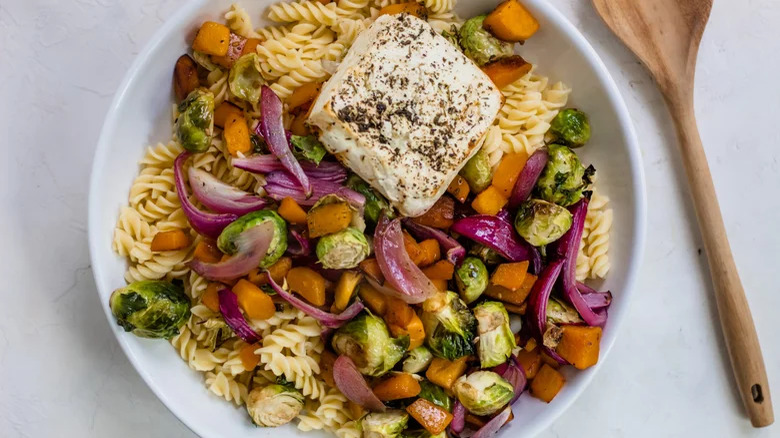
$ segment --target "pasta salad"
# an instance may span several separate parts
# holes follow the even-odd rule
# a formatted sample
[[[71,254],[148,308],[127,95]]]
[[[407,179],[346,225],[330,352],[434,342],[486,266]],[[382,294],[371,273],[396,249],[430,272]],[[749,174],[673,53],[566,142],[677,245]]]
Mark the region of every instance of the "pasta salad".
[[[587,113],[567,106],[570,90],[563,82],[552,83],[523,58],[520,44],[533,37],[540,25],[519,0],[506,0],[489,13],[463,20],[453,12],[454,0],[403,3],[393,0],[302,0],[271,5],[265,17],[277,25],[256,28],[244,8],[235,3],[221,20],[201,23],[190,48],[173,65],[173,139],[147,149],[114,232],[114,250],[129,261],[125,285],[112,293],[109,305],[120,327],[136,336],[167,339],[192,370],[202,373],[208,391],[246,409],[248,421],[266,428],[294,422],[300,430],[327,430],[341,437],[491,436],[512,419],[512,404],[523,395],[550,403],[566,383],[560,367],[588,368],[598,362],[601,335],[612,296],[583,283],[607,276],[612,211],[607,197],[597,191],[595,167],[583,165],[575,150],[588,144],[592,132]]]

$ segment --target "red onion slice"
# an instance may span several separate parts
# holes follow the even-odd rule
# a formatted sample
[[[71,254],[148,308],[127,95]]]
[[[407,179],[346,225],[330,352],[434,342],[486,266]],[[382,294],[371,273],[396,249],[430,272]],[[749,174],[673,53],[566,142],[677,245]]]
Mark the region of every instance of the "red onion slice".
[[[495,416],[483,426],[474,434],[472,438],[489,438],[495,435],[498,431],[506,422],[509,418],[511,414],[511,407],[507,406],[503,411]]]
[[[529,157],[514,186],[508,203],[508,207],[513,210],[530,197],[532,191],[535,186],[538,179],[545,167],[548,160],[548,154],[546,150],[542,148],[537,150]]]
[[[289,141],[283,125],[283,103],[270,87],[264,85],[261,91],[262,113],[262,117],[258,127],[270,150],[280,161],[285,168],[290,172],[304,190],[304,194],[308,197],[312,194],[312,186],[307,175],[304,172],[300,164],[295,158],[290,148]]]
[[[405,249],[401,227],[400,219],[397,218],[391,221],[383,214],[378,223],[374,235],[374,248],[378,264],[386,280],[398,293],[398,297],[409,304],[418,304],[435,295],[439,292],[434,285],[412,261]]]
[[[523,368],[517,361],[516,357],[512,355],[507,362],[493,368],[493,371],[500,375],[513,385],[515,395],[510,402],[510,406],[518,399],[525,389],[527,382],[526,374]]]
[[[432,238],[436,240],[442,248],[446,250],[446,259],[458,267],[466,254],[465,248],[455,239],[446,233],[440,230],[424,225],[418,224],[413,221],[408,219],[404,219],[404,225],[413,235],[419,239],[425,239]]]
[[[224,228],[237,219],[238,215],[231,213],[225,213],[221,214],[204,212],[199,210],[189,199],[184,181],[182,169],[184,164],[191,154],[188,152],[182,152],[174,162],[174,177],[176,189],[183,210],[190,224],[197,233],[213,238],[217,238]]]
[[[347,172],[345,168],[338,163],[330,161],[323,161],[318,165],[308,161],[299,162],[301,167],[308,177],[338,183],[343,183],[347,177]],[[282,171],[286,169],[276,157],[272,155],[255,155],[245,158],[236,158],[232,160],[232,166],[255,173],[265,174],[276,171]]]
[[[274,226],[269,220],[242,232],[236,239],[237,252],[227,260],[215,263],[206,263],[194,258],[190,263],[190,267],[201,276],[214,281],[231,281],[247,274],[253,269],[257,268],[268,250],[274,235]]]
[[[382,401],[378,399],[352,360],[347,356],[341,355],[335,361],[333,367],[333,375],[336,386],[347,399],[372,411],[379,412],[384,412],[386,408]]]
[[[540,271],[541,265],[541,257],[537,249],[520,239],[516,234],[511,223],[498,216],[476,215],[457,220],[452,226],[451,230],[494,250],[504,257],[513,262],[526,261],[531,261],[531,270],[535,273]]]
[[[576,280],[576,260],[583,231],[590,197],[586,196],[569,208],[573,218],[571,228],[559,240],[555,249],[556,254],[564,260],[562,280],[564,295],[589,326],[599,326],[603,327],[607,319],[607,312],[605,307],[594,311],[584,299],[578,287]]]
[[[281,171],[275,171],[266,175],[267,184],[263,187],[270,197],[280,201],[286,197],[290,197],[296,201],[299,205],[306,206],[313,206],[321,197],[331,194],[335,194],[345,199],[353,206],[362,212],[365,204],[365,197],[359,193],[334,182],[312,178],[313,192],[310,196],[306,196],[303,190],[298,184],[287,172]]]
[[[451,431],[455,434],[460,434],[464,430],[465,426],[465,420],[466,410],[464,406],[456,399],[454,403],[452,414],[453,418],[450,424]]]
[[[269,274],[268,279],[271,286],[278,295],[293,306],[316,319],[324,326],[328,328],[337,328],[358,315],[364,308],[364,306],[361,301],[357,300],[338,315],[324,311],[296,297],[291,293],[287,291],[272,279]]]
[[[546,313],[548,301],[554,285],[560,275],[563,265],[563,260],[557,260],[544,268],[534,284],[530,293],[528,305],[529,311],[527,314],[533,334],[540,340],[546,331],[547,321]]]
[[[237,296],[229,288],[225,288],[218,291],[219,305],[219,309],[226,323],[233,331],[236,335],[249,344],[253,344],[260,341],[260,337],[254,332],[245,319],[239,308]]]
[[[288,245],[286,253],[294,257],[306,257],[311,255],[313,243],[304,233],[291,228],[288,231]]]
[[[203,205],[212,210],[219,213],[232,213],[237,215],[241,215],[265,208],[269,203],[269,201],[241,190],[222,181],[209,173],[202,170],[191,167],[189,170],[189,183],[194,195]]]

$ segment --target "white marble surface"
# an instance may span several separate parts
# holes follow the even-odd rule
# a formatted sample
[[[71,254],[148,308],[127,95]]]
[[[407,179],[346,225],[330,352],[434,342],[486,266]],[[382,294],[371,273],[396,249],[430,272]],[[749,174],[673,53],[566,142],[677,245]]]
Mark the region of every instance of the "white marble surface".
[[[0,289],[0,437],[76,436],[81,437],[190,437],[194,435],[154,397],[125,358],[111,334],[94,290],[86,243],[87,184],[92,155],[106,109],[127,67],[161,22],[181,4],[182,0],[0,0],[0,198],[1,276],[5,284]],[[572,408],[546,431],[543,437],[780,436],[780,424],[760,431],[751,429],[738,402],[718,327],[704,258],[675,145],[671,122],[660,96],[646,72],[603,26],[586,0],[551,0],[580,28],[603,57],[627,101],[642,144],[649,194],[649,240],[630,319],[599,375]],[[776,403],[780,404],[780,345],[776,323],[780,299],[776,278],[780,248],[780,198],[775,193],[780,184],[780,81],[780,1],[748,0],[739,2],[716,1],[701,52],[696,93],[697,113],[732,245],[759,332]]]

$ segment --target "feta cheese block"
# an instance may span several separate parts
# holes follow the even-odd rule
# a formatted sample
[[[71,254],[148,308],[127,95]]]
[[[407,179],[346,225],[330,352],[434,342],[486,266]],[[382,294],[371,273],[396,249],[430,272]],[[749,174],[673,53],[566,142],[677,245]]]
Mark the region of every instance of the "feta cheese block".
[[[371,26],[360,34],[332,77],[324,85],[319,96],[312,106],[308,124],[319,129],[321,143],[337,158],[380,192],[405,216],[418,216],[426,212],[445,191],[469,158],[477,152],[477,144],[493,122],[503,103],[503,96],[485,73],[455,46],[433,30],[427,22],[408,14],[380,16]]]

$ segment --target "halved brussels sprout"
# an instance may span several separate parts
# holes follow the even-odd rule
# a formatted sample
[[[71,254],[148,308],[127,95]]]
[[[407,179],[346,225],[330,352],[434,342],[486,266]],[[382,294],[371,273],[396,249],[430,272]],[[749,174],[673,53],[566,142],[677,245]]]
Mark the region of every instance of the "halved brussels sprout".
[[[464,302],[470,304],[478,299],[486,289],[489,281],[489,277],[487,269],[484,263],[478,257],[469,256],[464,259],[461,265],[456,271],[455,278],[460,295]]]
[[[549,160],[538,180],[535,189],[540,199],[566,207],[574,204],[582,198],[583,192],[591,182],[591,178],[595,171],[592,166],[586,169],[581,163],[577,155],[568,147],[558,144],[550,144],[548,148]]]
[[[199,51],[193,51],[192,57],[196,63],[205,69],[210,72],[220,68],[217,64],[212,61],[209,55]]]
[[[481,149],[471,157],[461,170],[460,174],[468,183],[471,189],[475,193],[479,193],[486,189],[491,183],[493,174],[488,154]]]
[[[403,362],[403,372],[414,374],[424,371],[429,366],[433,359],[433,356],[429,349],[424,346],[419,346],[419,347],[412,349],[408,354],[406,358]]]
[[[355,364],[362,374],[376,377],[385,374],[394,367],[396,363],[400,361],[409,346],[409,336],[404,336],[397,338],[392,338],[384,321],[378,317],[367,313],[363,313],[335,331],[331,343],[336,353],[348,356]]]
[[[420,381],[421,391],[418,396],[427,400],[436,405],[437,405],[450,412],[452,411],[452,399],[447,394],[445,390],[437,385],[427,380]]]
[[[421,318],[426,336],[426,345],[430,348],[434,355],[452,360],[474,353],[473,341],[475,336],[477,322],[465,303],[453,292],[448,291],[437,295],[423,302],[423,310]]]
[[[294,148],[293,153],[299,161],[303,159],[311,161],[318,165],[326,155],[327,151],[315,135],[303,136],[291,135],[290,142]]]
[[[547,245],[561,238],[571,227],[573,218],[571,213],[565,208],[553,203],[536,199],[532,199],[522,203],[519,208],[514,222],[514,226],[517,232],[530,244],[537,247]]]
[[[579,324],[583,322],[582,318],[576,310],[571,306],[563,301],[551,297],[548,301],[546,314],[548,322],[552,324]]]
[[[207,348],[212,351],[214,351],[224,342],[228,339],[234,336],[234,334],[232,330],[221,317],[212,317],[200,323],[201,330],[198,336],[200,342]]]
[[[251,228],[270,221],[274,227],[274,235],[266,255],[262,260],[259,266],[261,268],[266,268],[277,262],[287,249],[287,227],[286,223],[275,211],[269,210],[258,210],[240,217],[225,228],[217,239],[217,246],[224,254],[233,255],[238,250],[236,241],[241,233]]]
[[[261,94],[261,90],[265,82],[261,74],[261,67],[260,60],[257,54],[253,53],[249,53],[240,57],[231,68],[229,75],[228,82],[231,93],[237,97],[248,102],[255,104],[259,101]]]
[[[550,132],[554,135],[557,141],[565,144],[573,148],[584,146],[590,140],[591,132],[588,118],[585,113],[576,109],[563,109],[551,122]]]
[[[483,245],[479,244],[475,244],[470,248],[469,253],[477,257],[481,260],[487,265],[494,265],[502,263],[506,261],[499,253],[492,249]]]
[[[131,332],[137,336],[148,338],[163,338],[168,339],[178,334],[180,329],[190,317],[190,300],[181,287],[166,281],[149,280],[135,282],[114,291],[109,300],[109,306],[119,325],[126,331]]]
[[[393,218],[392,209],[386,199],[369,185],[368,183],[356,175],[352,175],[348,178],[346,186],[360,193],[365,196],[366,200],[364,208],[364,215],[366,220],[373,225],[377,223],[384,209],[389,218]]]
[[[498,411],[508,404],[514,396],[514,388],[509,382],[495,372],[489,371],[476,371],[474,373],[460,377],[452,387],[458,399],[469,412],[481,416],[490,415]]]
[[[304,405],[304,397],[299,391],[289,386],[277,384],[271,384],[264,387],[256,387],[248,394],[246,402],[247,411],[255,424],[264,427],[277,427],[288,423],[293,419],[297,417]]]
[[[514,54],[514,47],[512,43],[505,42],[496,38],[482,26],[488,15],[480,15],[467,20],[461,27],[459,31],[459,40],[465,54],[480,66],[504,57],[511,56]]]
[[[474,314],[478,322],[478,329],[479,341],[478,350],[480,362],[482,368],[490,368],[506,362],[507,358],[511,356],[513,350],[516,346],[514,335],[510,327],[509,316],[503,304],[499,302],[491,301],[485,301],[477,305],[473,310]]]
[[[212,93],[204,88],[197,88],[190,93],[178,106],[178,110],[179,114],[176,120],[174,130],[178,141],[185,150],[192,152],[204,152],[210,147],[214,129],[213,117],[214,115],[214,97]]]
[[[348,227],[342,231],[321,237],[316,246],[316,253],[319,261],[325,269],[349,269],[354,268],[370,254],[371,247],[365,235],[360,231],[352,227]]]
[[[362,421],[363,434],[363,438],[391,438],[400,437],[407,426],[408,422],[408,414],[400,410],[389,410],[383,413],[373,412],[365,416]]]

